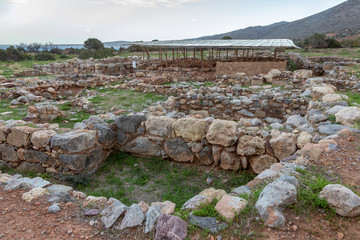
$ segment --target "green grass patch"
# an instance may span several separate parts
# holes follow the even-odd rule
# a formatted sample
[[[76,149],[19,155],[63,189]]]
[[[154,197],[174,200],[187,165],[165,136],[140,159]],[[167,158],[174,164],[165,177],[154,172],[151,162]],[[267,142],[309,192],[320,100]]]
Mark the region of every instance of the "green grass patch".
[[[299,180],[301,184],[298,190],[297,195],[297,203],[291,207],[298,213],[308,213],[309,210],[313,210],[319,207],[324,209],[330,212],[334,212],[329,206],[326,200],[319,198],[319,194],[326,185],[331,184],[339,184],[340,182],[337,177],[326,173],[326,171],[316,166],[313,166],[307,169],[296,169],[296,171],[300,173]]]
[[[91,178],[91,181],[85,183],[79,183],[75,188],[91,195],[111,197],[126,201],[128,203],[134,203],[142,200],[148,203],[168,200],[174,202],[177,210],[180,210],[183,204],[188,200],[199,193],[206,188],[213,187],[230,191],[230,189],[244,184],[253,179],[253,175],[247,174],[241,172],[215,171],[204,175],[204,170],[200,167],[191,166],[153,157],[149,158],[141,158],[122,152],[117,152],[109,157],[105,162]],[[210,175],[216,179],[211,187],[206,184],[206,178]]]
[[[360,94],[358,93],[348,92],[344,92],[346,93],[341,93],[339,94],[344,94],[350,98],[347,100],[346,100],[349,104],[351,106],[359,106],[360,104]]]
[[[353,58],[359,58],[360,56],[359,52],[359,48],[339,48],[337,49],[306,49],[308,50],[303,49],[289,50],[286,52],[293,52],[298,53],[303,56],[309,57],[326,56],[336,57]]]
[[[2,73],[0,73],[0,75],[4,75],[5,77],[9,77],[14,74],[17,73],[27,70],[31,68],[36,64],[37,65],[43,65],[52,63],[56,62],[60,62],[69,61],[69,60],[74,58],[76,56],[72,55],[69,55],[69,58],[65,59],[60,57],[62,55],[55,55],[55,60],[45,61],[28,60],[15,62],[0,61],[0,71],[2,71]]]
[[[11,119],[18,120],[22,120],[27,114],[28,113],[27,110],[28,107],[24,105],[19,105],[14,108],[10,108],[10,100],[0,100],[0,120],[2,120],[6,121]]]
[[[130,90],[125,90],[119,89],[111,90],[102,88],[95,89],[101,93],[103,93],[88,100],[93,103],[95,108],[102,109],[109,109],[113,107],[116,107],[120,109],[125,110],[141,111],[148,106],[158,101],[163,101],[167,100],[168,96],[151,93],[146,93],[138,92]]]

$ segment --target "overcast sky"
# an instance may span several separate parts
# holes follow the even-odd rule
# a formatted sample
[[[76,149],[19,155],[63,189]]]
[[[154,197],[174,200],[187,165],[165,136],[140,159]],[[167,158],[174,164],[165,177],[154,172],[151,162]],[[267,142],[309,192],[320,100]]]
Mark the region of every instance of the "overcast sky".
[[[54,43],[83,43],[88,37],[94,37],[104,41],[128,40],[133,41],[142,40],[146,41],[156,39],[163,40],[191,38],[227,32],[250,26],[266,25],[281,21],[291,21],[303,18],[329,8],[346,1],[342,0],[302,0],[298,1],[286,0],[0,0],[0,44],[17,44],[21,42],[39,42],[44,43],[50,41]]]

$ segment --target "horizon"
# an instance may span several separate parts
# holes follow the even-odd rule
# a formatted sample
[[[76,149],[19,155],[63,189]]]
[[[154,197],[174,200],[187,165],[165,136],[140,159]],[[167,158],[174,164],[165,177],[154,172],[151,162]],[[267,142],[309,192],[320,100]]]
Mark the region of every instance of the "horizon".
[[[264,26],[284,21],[292,22],[315,14],[347,1],[343,0],[321,0],[316,2],[305,0],[300,3],[289,3],[282,0],[275,0],[271,2],[263,0],[255,0],[251,2],[230,0],[219,3],[214,0],[124,0],[77,0],[73,1],[67,0],[62,1],[46,0],[0,0],[0,30],[3,34],[0,38],[0,45],[17,45],[22,42],[27,43],[38,42],[42,43],[51,42],[58,45],[73,45],[82,44],[87,38],[98,38],[103,42],[126,41],[150,41],[154,39],[165,40],[187,39],[223,33],[254,26]]]

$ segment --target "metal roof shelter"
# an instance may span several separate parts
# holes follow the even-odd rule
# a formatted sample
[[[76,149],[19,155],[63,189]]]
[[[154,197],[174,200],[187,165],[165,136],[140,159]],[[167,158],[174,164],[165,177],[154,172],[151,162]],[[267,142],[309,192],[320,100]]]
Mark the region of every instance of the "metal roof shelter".
[[[143,47],[147,47],[180,48],[210,48],[214,49],[219,48],[244,49],[288,49],[299,48],[291,40],[287,39],[260,39],[258,40],[183,40],[163,41],[141,42],[136,43],[132,43],[132,45],[137,45]]]
[[[233,57],[238,60],[239,54],[239,50],[242,50],[242,54],[239,56],[246,60],[253,59],[257,59],[258,50],[274,50],[274,61],[277,61],[277,52],[289,49],[299,48],[290,39],[259,39],[257,40],[180,40],[162,41],[138,42],[130,44],[136,46],[141,47],[143,51],[147,53],[148,63],[150,58],[149,49],[153,49],[155,48],[159,49],[159,58],[163,66],[163,54],[165,57],[167,67],[168,65],[168,50],[172,51],[172,57],[173,61],[177,60],[179,67],[179,50],[184,61],[184,66],[186,66],[186,61],[188,58],[188,50],[193,51],[193,63],[195,64],[197,54],[196,51],[200,51],[201,65],[203,65],[204,56],[204,50],[209,50],[209,59],[216,60],[220,60],[222,56],[222,50],[226,50],[226,59],[229,59],[229,50],[234,52]],[[175,56],[175,50],[176,52],[176,59]]]

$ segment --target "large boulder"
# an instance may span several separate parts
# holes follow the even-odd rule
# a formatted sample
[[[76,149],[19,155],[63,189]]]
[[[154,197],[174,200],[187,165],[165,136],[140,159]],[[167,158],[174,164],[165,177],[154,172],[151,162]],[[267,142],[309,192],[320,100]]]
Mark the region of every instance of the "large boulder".
[[[163,116],[149,116],[146,121],[145,123],[146,129],[150,135],[156,136],[164,138],[171,138],[172,136],[172,125],[175,120],[171,118]]]
[[[297,149],[296,142],[297,144],[297,139],[296,135],[289,133],[282,132],[282,133],[275,137],[270,140],[270,145],[274,151],[276,157],[280,160],[284,159],[289,157],[295,153]]]
[[[221,153],[220,158],[220,167],[225,170],[238,170],[241,166],[241,156],[238,155],[234,152],[229,152],[225,150]]]
[[[255,206],[259,213],[261,217],[265,222],[266,226],[274,228],[284,226],[285,222],[285,218],[282,212],[286,207],[295,203],[297,199],[297,189],[298,182],[296,178],[284,175],[272,183],[271,183],[266,186],[262,191],[257,201]]]
[[[222,230],[223,230],[228,226],[224,223],[219,223],[215,217],[204,217],[196,216],[191,213],[189,215],[189,223],[197,227],[205,230],[213,234],[215,234]]]
[[[306,132],[301,132],[301,133],[297,139],[297,147],[300,149],[304,147],[307,143],[311,143],[312,139],[312,135]]]
[[[44,164],[49,166],[53,164],[55,164],[55,160],[52,157],[45,153],[40,151],[30,150],[23,149],[19,149],[17,153],[20,159],[25,161],[29,163],[39,163]]]
[[[124,219],[122,220],[121,224],[118,228],[120,229],[118,230],[124,230],[125,228],[129,228],[137,226],[141,226],[145,218],[145,216],[141,208],[138,204],[133,204],[126,210]]]
[[[169,140],[165,142],[164,147],[165,151],[170,157],[172,159],[178,162],[192,162],[194,158],[194,154],[183,139],[175,139],[173,140]]]
[[[161,215],[161,210],[159,206],[153,206],[146,212],[145,217],[146,221],[145,222],[145,226],[144,233],[146,234],[152,231],[158,219]]]
[[[37,177],[32,179],[25,177],[23,178],[14,178],[7,182],[7,184],[4,188],[5,191],[11,191],[19,189],[25,189],[42,188],[50,184],[51,183],[47,181],[40,177]]]
[[[319,195],[320,198],[324,199],[328,202],[329,206],[335,209],[336,213],[342,216],[349,217],[354,217],[360,215],[360,197],[352,191],[344,186],[337,184],[329,184],[323,188]]]
[[[162,239],[171,240],[183,240],[186,238],[187,234],[188,223],[176,216],[174,216],[164,213],[159,217],[157,225],[156,230],[155,240],[164,240]]]
[[[279,77],[280,77],[281,73],[281,71],[277,69],[274,69],[270,70],[265,76],[264,74],[264,79],[266,83],[272,83],[273,81],[274,80]]]
[[[120,216],[127,208],[127,206],[122,203],[118,200],[113,198],[110,198],[108,202],[108,207],[105,208],[101,213],[101,220],[104,224],[106,229],[110,228],[117,220]]]
[[[56,132],[53,130],[38,130],[40,131],[35,131],[31,136],[31,141],[34,146],[41,149],[42,148],[46,148],[49,144],[52,136],[56,135]]]
[[[200,161],[200,163],[207,166],[213,163],[214,161],[212,150],[213,149],[209,146],[205,146],[200,152],[196,154],[196,156]]]
[[[312,88],[312,97],[316,99],[320,99],[324,96],[328,94],[334,94],[335,92],[333,87],[329,86],[317,86]]]
[[[253,171],[257,174],[258,174],[265,170],[270,168],[272,165],[273,164],[278,162],[278,160],[276,158],[269,155],[263,155],[259,156],[253,156],[249,158],[248,159],[251,167]]]
[[[6,142],[8,133],[10,132],[10,128],[6,126],[0,126],[0,141]]]
[[[293,72],[293,78],[296,79],[304,79],[311,78],[313,74],[313,71],[312,70],[300,69]]]
[[[47,170],[39,164],[35,164],[26,162],[21,162],[17,168],[16,166],[16,170],[21,171],[27,171],[39,173],[43,173]]]
[[[339,94],[327,94],[322,97],[322,102],[325,103],[333,103],[338,102],[343,100],[341,95]]]
[[[155,206],[159,206],[160,208],[161,213],[173,214],[175,210],[176,204],[170,201],[166,201],[162,202],[155,202],[151,203],[150,207]]]
[[[102,147],[89,151],[89,153],[87,154],[72,155],[60,154],[59,156],[59,160],[64,163],[65,166],[70,169],[76,171],[85,171],[90,172],[97,168],[99,164],[103,161],[104,157],[104,153]]]
[[[0,159],[1,159],[8,162],[16,162],[18,161],[18,157],[16,152],[13,146],[12,146],[8,144],[0,144]]]
[[[213,201],[213,198],[211,197],[199,195],[196,195],[184,203],[182,210],[193,210],[198,208],[202,205],[209,204]]]
[[[216,205],[215,208],[219,213],[222,216],[228,220],[231,220],[235,218],[236,214],[238,214],[245,208],[246,204],[246,200],[241,198],[232,196],[227,194],[226,193]]]
[[[102,144],[106,146],[104,147],[109,147],[116,143],[116,139],[117,135],[115,131],[114,131],[110,128],[102,124],[94,124],[93,127],[93,129],[97,131],[98,135],[98,141]]]
[[[94,130],[79,130],[75,131],[72,131],[61,134],[54,135],[51,140],[51,147],[54,148],[59,148],[67,152],[72,153],[77,153],[91,148],[95,145],[96,141],[96,131]]]
[[[7,142],[12,145],[18,147],[28,147],[30,143],[30,138],[31,134],[37,129],[31,127],[25,126],[18,126],[20,127],[15,127],[11,128],[11,132],[8,134],[7,138]]]
[[[27,192],[25,192],[22,196],[22,200],[27,201],[25,202],[30,202],[40,197],[45,196],[49,194],[48,190],[44,188],[36,187],[38,188],[34,188]]]
[[[140,114],[135,114],[137,115],[131,115],[121,116],[115,119],[115,122],[118,128],[125,132],[130,133],[134,133],[140,125],[141,123],[142,122],[146,120],[146,118],[145,116]]]
[[[206,189],[199,193],[199,195],[207,197],[211,197],[211,198],[220,200],[226,193],[226,191],[221,189],[209,188],[210,189]]]
[[[139,137],[125,145],[124,150],[128,152],[134,153],[146,156],[154,156],[158,157],[161,156],[162,147],[157,144],[153,142],[149,141],[149,139],[145,137]]]
[[[208,131],[206,137],[209,143],[213,144],[220,145],[227,147],[232,145],[235,142],[236,138],[236,133],[237,123],[233,121],[230,121],[218,119],[214,120],[210,126]]]
[[[339,122],[348,127],[353,127],[355,123],[360,121],[360,108],[358,107],[345,107],[341,109],[335,114],[336,118],[336,121]]]
[[[193,141],[198,141],[204,138],[205,138],[205,132],[206,126],[205,121],[201,119],[189,118],[183,118],[175,121],[172,125],[173,128],[177,137],[182,137],[186,142]]]
[[[265,141],[259,137],[254,137],[247,135],[243,136],[238,140],[237,150],[237,154],[242,155],[250,156],[253,155],[261,155],[265,153]]]

